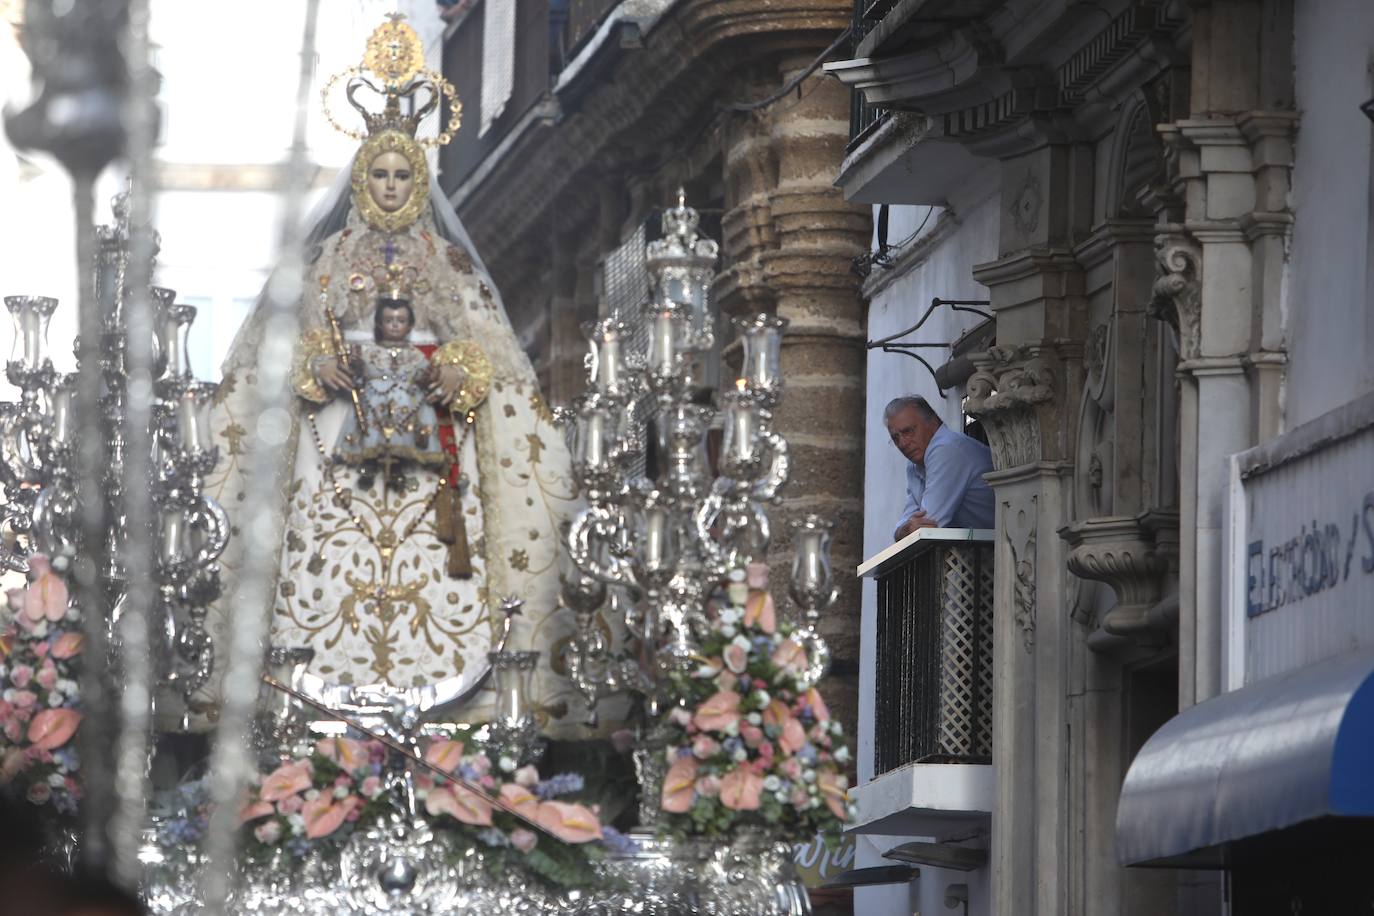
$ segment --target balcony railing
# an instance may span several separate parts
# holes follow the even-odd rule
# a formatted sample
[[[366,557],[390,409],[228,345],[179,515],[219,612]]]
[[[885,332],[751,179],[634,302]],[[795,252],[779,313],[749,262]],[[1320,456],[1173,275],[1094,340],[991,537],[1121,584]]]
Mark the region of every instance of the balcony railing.
[[[852,90],[851,102],[850,139],[845,152],[851,151],[866,139],[889,114],[887,110],[868,105],[861,90]],[[856,55],[859,44],[868,33],[895,5],[896,0],[855,0],[854,11],[851,30],[853,51]]]
[[[875,576],[878,589],[875,665],[874,775],[880,775],[911,763],[989,763],[991,753],[993,678],[993,549],[990,532],[961,529],[923,529],[864,564],[859,574]]]

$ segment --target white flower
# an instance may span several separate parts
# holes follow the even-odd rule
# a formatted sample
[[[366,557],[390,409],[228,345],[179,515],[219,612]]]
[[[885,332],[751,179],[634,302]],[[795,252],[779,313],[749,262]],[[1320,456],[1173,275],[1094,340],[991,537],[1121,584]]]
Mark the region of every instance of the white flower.
[[[303,816],[299,813],[294,813],[287,816],[287,820],[293,834],[298,835],[304,834],[305,830],[305,822]]]
[[[54,788],[61,788],[64,786],[65,782],[64,776],[60,773],[53,773],[48,776],[47,781],[48,785]]]
[[[774,793],[774,796],[777,801],[781,803],[787,803],[790,798],[789,792],[782,790],[780,790]]]
[[[755,691],[755,698],[760,705],[766,707],[771,701],[771,695],[765,690],[760,689],[760,690]]]
[[[422,802],[427,798],[428,790],[421,788],[417,788],[414,793],[416,800]]]
[[[759,726],[762,722],[762,718],[759,712],[752,712],[747,715],[746,719],[748,723],[755,726]]]
[[[55,682],[55,689],[60,691],[65,694],[76,694],[78,691],[78,685],[76,681],[70,679],[62,678]]]
[[[767,791],[776,792],[780,788],[781,782],[775,774],[771,774],[763,779],[763,788]]]
[[[59,707],[63,704],[64,698],[62,695],[54,691],[49,694],[47,702],[49,706],[54,708]]]
[[[47,620],[38,621],[32,628],[31,633],[34,637],[41,639],[48,635],[49,626]]]
[[[680,726],[685,727],[691,722],[692,717],[690,713],[681,707],[675,707],[669,712],[668,717],[671,722]]]
[[[844,763],[848,761],[850,757],[849,747],[845,746],[842,746],[833,752],[834,760],[840,763]]]
[[[319,797],[320,793],[318,789],[312,788],[305,792],[304,797],[307,801],[311,801],[315,800]]]
[[[747,758],[747,752],[744,748],[740,748],[733,752],[732,757],[735,762],[744,762]]]
[[[751,648],[751,642],[749,638],[741,634],[732,639],[731,644],[738,646],[747,651]]]
[[[341,786],[336,786],[333,791],[333,798],[340,799],[346,798],[349,794],[348,788]]]
[[[745,582],[747,577],[745,569],[736,568],[729,571],[726,578],[731,582]]]
[[[498,761],[498,766],[501,771],[507,773],[513,772],[517,766],[517,761],[507,756],[501,756]]]
[[[820,799],[814,796],[808,799],[806,807],[809,809],[813,809],[820,806]]]
[[[727,607],[721,609],[718,614],[718,620],[720,624],[727,625],[733,625],[738,623],[742,616],[742,610],[736,607]]]
[[[2,697],[5,702],[12,702],[15,691],[11,688],[9,688],[4,690],[0,697]]]
[[[732,721],[721,731],[728,736],[734,736],[738,735],[739,729],[738,721]]]
[[[841,722],[837,720],[832,720],[830,727],[831,735],[839,736],[843,734],[843,726]]]
[[[809,791],[813,792],[813,793],[817,791],[814,784],[816,779],[816,770],[809,768],[803,770],[802,775],[803,781],[811,785]]]
[[[749,592],[748,585],[743,582],[733,582],[727,588],[727,599],[734,605],[742,605],[748,600]]]
[[[735,627],[730,625],[725,625],[720,628],[721,634],[727,638],[734,637],[737,631]]]
[[[694,675],[696,678],[707,679],[712,678],[719,673],[717,669],[709,665],[702,665],[697,668]]]

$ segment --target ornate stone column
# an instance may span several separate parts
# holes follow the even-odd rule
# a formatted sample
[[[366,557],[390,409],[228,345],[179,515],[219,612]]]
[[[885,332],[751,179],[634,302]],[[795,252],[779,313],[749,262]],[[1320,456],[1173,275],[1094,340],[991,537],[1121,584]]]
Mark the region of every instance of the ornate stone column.
[[[758,112],[732,116],[724,147],[726,196],[723,261],[728,267],[715,288],[717,302],[730,314],[770,310],[791,322],[781,350],[787,390],[776,419],[791,446],[792,474],[785,507],[776,519],[771,561],[780,570],[790,568],[791,546],[786,523],[811,511],[836,522],[833,557],[842,595],[821,624],[836,661],[827,697],[850,728],[857,720],[860,587],[852,572],[862,560],[863,438],[865,383],[864,319],[858,279],[849,269],[854,258],[866,251],[871,233],[870,208],[846,203],[833,184],[833,164],[841,160],[848,137],[849,92],[840,84],[817,73],[801,83],[800,100],[793,94]],[[775,76],[763,82],[773,90],[813,60],[814,50],[786,58]]]

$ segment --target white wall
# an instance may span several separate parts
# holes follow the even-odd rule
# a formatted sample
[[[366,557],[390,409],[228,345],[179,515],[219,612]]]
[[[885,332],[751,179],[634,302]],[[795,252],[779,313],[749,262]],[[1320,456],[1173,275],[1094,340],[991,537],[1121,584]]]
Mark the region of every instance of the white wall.
[[[1374,95],[1374,4],[1367,0],[1308,0],[1295,4],[1295,50],[1297,107],[1301,114],[1293,179],[1295,216],[1286,323],[1289,357],[1285,417],[1289,429],[1374,388],[1374,281],[1371,272],[1371,209],[1374,126],[1357,107]]]
[[[867,336],[870,341],[896,333],[914,324],[934,299],[985,299],[988,291],[971,279],[973,266],[997,258],[999,216],[995,166],[980,173],[952,198],[954,224],[941,226],[942,211],[918,206],[892,207],[890,213],[889,244],[901,241],[925,222],[921,234],[907,245],[930,245],[930,250],[874,295],[869,307]],[[893,528],[905,499],[905,460],[891,444],[881,417],[884,407],[894,397],[911,393],[925,397],[957,429],[962,423],[958,391],[950,390],[943,402],[931,374],[918,362],[906,356],[873,350],[868,355],[865,446],[864,555],[871,556],[891,544]],[[943,913],[944,895],[947,884],[970,884],[970,913],[989,912],[988,869],[966,874],[923,867],[916,886],[885,886],[855,889],[855,910],[869,916],[908,916],[912,913]],[[871,579],[863,582],[860,663],[858,766],[861,784],[872,779],[875,711],[872,673],[875,662],[876,587]],[[950,342],[982,319],[942,307],[911,339],[926,342]],[[881,853],[914,837],[860,837],[859,866],[892,864]],[[929,349],[922,354],[937,368],[949,358],[949,350]]]

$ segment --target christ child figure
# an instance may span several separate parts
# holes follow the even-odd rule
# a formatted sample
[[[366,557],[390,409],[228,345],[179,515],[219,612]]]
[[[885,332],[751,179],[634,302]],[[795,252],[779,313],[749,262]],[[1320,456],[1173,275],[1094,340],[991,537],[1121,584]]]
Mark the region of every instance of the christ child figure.
[[[348,360],[359,388],[360,411],[349,413],[339,437],[336,453],[340,461],[360,467],[360,485],[367,488],[379,468],[393,488],[403,483],[403,468],[410,463],[444,467],[451,461],[440,443],[437,413],[428,396],[434,384],[436,372],[425,355],[409,341],[416,317],[408,299],[379,298],[374,315],[374,343],[351,346]]]

